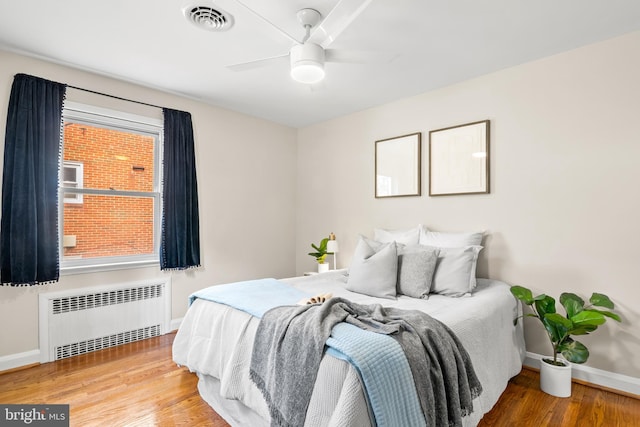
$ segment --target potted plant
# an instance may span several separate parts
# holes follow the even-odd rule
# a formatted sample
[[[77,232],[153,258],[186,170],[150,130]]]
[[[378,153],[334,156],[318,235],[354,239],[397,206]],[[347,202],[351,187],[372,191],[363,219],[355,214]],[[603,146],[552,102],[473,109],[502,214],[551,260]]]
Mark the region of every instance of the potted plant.
[[[605,294],[593,293],[587,306],[584,300],[574,293],[562,293],[559,300],[565,311],[565,316],[556,312],[556,300],[548,295],[542,294],[534,297],[530,290],[521,286],[511,286],[511,293],[526,305],[531,307],[532,313],[522,315],[537,318],[543,325],[549,338],[553,352],[553,358],[543,358],[540,371],[540,379],[541,389],[549,394],[560,397],[569,397],[571,393],[571,366],[568,362],[580,364],[586,362],[589,356],[589,352],[585,345],[578,341],[573,339],[571,335],[585,335],[594,331],[609,318],[621,322],[619,315],[611,311],[594,308],[599,307],[614,310],[614,304]],[[565,360],[558,358],[559,352]],[[519,318],[515,318],[515,325]]]
[[[325,272],[329,270],[329,264],[325,262],[327,254],[327,244],[330,238],[323,238],[318,246],[312,243],[311,245],[315,252],[311,252],[307,255],[313,256],[316,260],[318,264],[318,272],[320,273]]]

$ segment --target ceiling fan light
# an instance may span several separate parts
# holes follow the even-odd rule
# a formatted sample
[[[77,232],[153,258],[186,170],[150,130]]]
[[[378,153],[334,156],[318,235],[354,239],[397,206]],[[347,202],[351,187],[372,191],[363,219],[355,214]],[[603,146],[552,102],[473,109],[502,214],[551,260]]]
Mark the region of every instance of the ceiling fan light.
[[[323,64],[313,61],[300,61],[291,67],[291,77],[298,82],[308,84],[313,84],[319,82],[324,79],[325,73]]]
[[[311,43],[294,46],[291,50],[290,54],[291,64],[291,77],[296,81],[307,84],[313,84],[319,82],[325,77],[324,64],[325,57],[323,48],[317,44]]]

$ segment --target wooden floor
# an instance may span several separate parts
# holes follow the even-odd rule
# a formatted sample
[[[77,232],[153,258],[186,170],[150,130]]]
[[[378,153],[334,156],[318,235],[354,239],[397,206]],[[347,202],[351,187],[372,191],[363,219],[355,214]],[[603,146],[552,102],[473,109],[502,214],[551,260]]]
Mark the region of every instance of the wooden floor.
[[[175,334],[163,336],[20,370],[0,374],[0,403],[47,404],[70,404],[70,426],[207,426],[222,427],[227,425],[200,397],[196,389],[197,377],[185,369],[177,367],[171,360],[171,347]],[[494,409],[483,418],[479,426],[551,426],[604,426],[609,427],[640,426],[640,400],[580,385],[574,383],[572,398],[554,398],[538,390],[538,373],[526,369],[510,382],[507,389]]]
[[[484,416],[479,426],[483,427],[492,426],[529,426],[554,427],[559,426],[594,427],[598,426],[607,427],[627,427],[640,426],[640,400],[579,384],[573,383],[572,388],[572,394],[570,398],[557,398],[539,390],[539,373],[529,369],[523,369],[519,375],[510,380],[507,388],[494,408]]]

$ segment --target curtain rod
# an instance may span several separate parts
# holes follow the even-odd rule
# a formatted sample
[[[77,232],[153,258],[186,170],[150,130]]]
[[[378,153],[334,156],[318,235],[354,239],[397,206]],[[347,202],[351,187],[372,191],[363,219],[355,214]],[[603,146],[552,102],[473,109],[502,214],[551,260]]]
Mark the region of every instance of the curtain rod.
[[[160,109],[162,110],[164,107],[159,106],[152,104],[121,97],[100,92],[71,85],[65,85],[70,88],[91,93],[112,98],[120,100],[139,104]]]

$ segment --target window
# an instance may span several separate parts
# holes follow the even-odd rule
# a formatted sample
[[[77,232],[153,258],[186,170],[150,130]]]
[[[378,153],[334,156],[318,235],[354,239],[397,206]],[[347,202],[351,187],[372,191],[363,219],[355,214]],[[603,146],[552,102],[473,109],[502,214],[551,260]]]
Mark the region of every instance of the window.
[[[59,197],[64,203],[59,203],[61,272],[88,271],[102,269],[145,265],[159,262],[159,248],[161,200],[160,185],[162,120],[128,114],[66,101],[63,113],[64,127],[63,153],[61,157]]]
[[[63,187],[68,188],[83,188],[83,167],[82,163],[65,161],[63,163],[63,172],[62,179]],[[68,193],[64,192],[64,203],[82,203],[84,195],[76,193]]]

